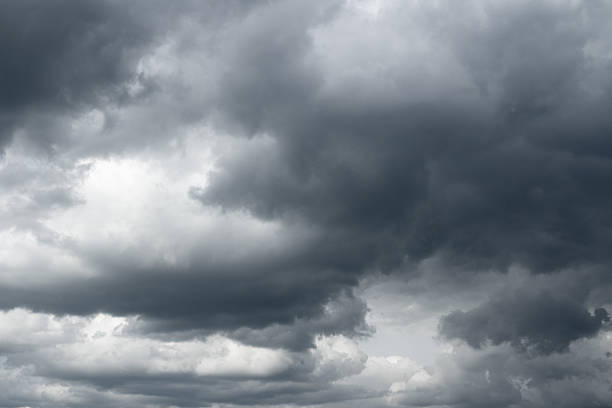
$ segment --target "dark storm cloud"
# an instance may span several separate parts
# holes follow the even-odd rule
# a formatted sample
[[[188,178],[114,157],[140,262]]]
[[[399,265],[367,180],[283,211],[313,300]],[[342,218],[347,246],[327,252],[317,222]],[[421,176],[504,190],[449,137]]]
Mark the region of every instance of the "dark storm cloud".
[[[114,135],[108,144],[142,146],[162,132],[167,139],[181,137],[159,124],[206,121],[217,131],[234,134],[246,148],[224,152],[204,187],[194,185],[186,194],[195,201],[230,213],[245,211],[261,220],[274,222],[297,235],[308,230],[308,239],[292,241],[281,233],[263,241],[243,259],[231,258],[244,242],[218,234],[190,243],[195,249],[177,262],[161,261],[149,252],[130,247],[90,248],[62,236],[47,244],[74,257],[95,272],[90,277],[67,275],[49,282],[0,283],[0,308],[22,307],[62,315],[87,315],[99,312],[142,318],[141,334],[174,336],[176,332],[203,334],[222,332],[245,343],[305,352],[318,334],[363,335],[367,307],[350,292],[369,271],[410,271],[410,265],[434,257],[451,267],[441,273],[460,275],[488,269],[499,272],[517,263],[535,274],[594,267],[603,272],[612,266],[612,195],[609,188],[612,173],[610,49],[610,5],[598,0],[586,2],[417,2],[380,15],[378,23],[356,18],[339,2],[275,1],[202,8],[201,2],[175,6],[72,1],[3,3],[0,15],[0,145],[21,137],[14,131],[22,127],[36,129],[35,145],[54,146],[67,126],[47,126],[98,105],[149,106],[152,110],[134,120],[149,125],[131,129],[121,114],[106,114],[100,140],[63,138],[63,143],[86,156],[108,154],[103,136]],[[441,335],[461,339],[476,348],[509,343],[515,351],[453,371],[441,380],[450,387],[412,390],[397,401],[407,405],[522,406],[521,394],[510,375],[540,378],[518,350],[532,350],[545,369],[551,356],[567,350],[581,339],[594,339],[608,321],[609,277],[600,272],[589,275],[577,294],[569,290],[510,291],[467,312],[455,311],[441,320]],[[346,399],[352,390],[339,390],[323,382],[246,384],[246,392],[234,395],[234,383],[214,380],[204,388],[167,383],[167,388],[110,373],[104,385],[125,393],[156,395],[167,404],[187,406],[216,402],[279,404],[295,402],[313,404]],[[47,187],[38,184],[25,192],[29,202],[9,207],[23,225],[43,208],[70,207],[80,202],[71,189],[72,181]],[[162,38],[170,39],[167,77],[153,75],[142,86],[151,87],[151,99],[131,100],[125,82],[138,78],[137,63]],[[541,381],[542,401],[559,401],[562,393]],[[222,250],[206,252],[220,240]],[[100,384],[98,376],[82,380]],[[452,372],[467,376],[452,380]],[[129,131],[111,133],[124,125]]]
[[[139,47],[150,41],[152,32],[138,18],[138,10],[134,7],[121,7],[111,2],[87,2],[64,0],[56,0],[45,2],[27,0],[3,2],[0,20],[0,57],[2,61],[0,68],[0,116],[2,120],[2,140],[4,144],[9,139],[14,126],[19,126],[20,114],[38,110],[60,112],[65,109],[78,109],[84,104],[95,104],[102,97],[114,97],[122,93],[122,82],[133,76],[133,65],[138,55]]]
[[[352,246],[355,254],[368,254],[356,270],[400,268],[403,262],[435,256],[445,259],[455,273],[466,274],[475,269],[504,269],[518,263],[535,272],[555,272],[568,267],[610,266],[611,218],[609,210],[612,200],[607,184],[612,171],[609,135],[612,126],[605,108],[612,100],[608,53],[609,41],[604,15],[611,15],[608,6],[600,2],[571,4],[519,2],[502,5],[424,6],[423,23],[433,46],[450,51],[459,65],[447,67],[451,79],[458,69],[467,74],[445,89],[428,76],[411,78],[412,71],[387,71],[400,91],[377,95],[381,77],[367,77],[329,91],[329,71],[314,65],[308,47],[296,55],[308,41],[296,35],[296,44],[281,49],[250,47],[243,52],[231,50],[250,71],[233,71],[220,80],[228,91],[218,107],[225,120],[255,134],[271,136],[274,142],[248,156],[228,156],[205,190],[192,189],[193,198],[228,209],[247,209],[258,217],[319,225],[333,239],[330,248]],[[606,309],[598,308],[611,298],[603,294],[591,313],[582,300],[607,285],[605,274],[594,274],[581,288],[580,300],[567,298],[567,293],[537,292],[503,296],[468,312],[457,312],[442,319],[441,335],[463,339],[473,346],[506,343],[539,354],[567,351],[573,341],[596,336],[609,318]],[[520,404],[520,394],[504,373],[498,377],[502,393],[479,371],[477,389],[458,383],[455,395],[426,395],[408,404],[475,406]],[[402,33],[403,13],[388,20]],[[249,79],[260,66],[263,81],[253,84]],[[275,31],[261,44],[277,44]],[[267,65],[269,54],[280,55],[273,66]],[[343,55],[347,50],[333,47],[326,51]],[[355,43],[361,41],[359,30],[353,30]],[[418,83],[420,87],[401,87],[401,83]],[[559,400],[557,390],[545,398]],[[367,66],[368,56],[358,61]]]
[[[296,55],[306,41],[293,34],[296,44],[287,45],[271,40],[280,34],[273,31],[257,43],[278,45],[251,48],[247,42],[230,56],[242,58],[234,66],[248,65],[250,70],[233,72],[223,79],[229,90],[219,107],[237,123],[274,137],[278,145],[253,157],[229,159],[199,199],[229,208],[247,208],[262,217],[298,217],[323,226],[349,240],[367,235],[371,238],[367,244],[378,257],[396,264],[406,254],[417,260],[441,252],[461,262],[502,267],[515,261],[545,271],[572,264],[609,262],[610,220],[608,209],[612,201],[605,184],[612,170],[604,140],[612,128],[602,107],[610,103],[609,81],[603,77],[596,90],[592,86],[607,63],[584,51],[591,41],[600,40],[600,14],[605,6],[586,2],[570,12],[551,4],[534,7],[514,5],[486,8],[487,22],[473,31],[458,26],[466,18],[473,18],[470,11],[459,10],[455,18],[444,10],[432,8],[431,14],[444,20],[443,30],[433,29],[434,45],[451,48],[471,78],[473,87],[439,96],[434,85],[422,95],[412,96],[410,87],[402,90],[406,93],[390,101],[351,100],[351,93],[329,96],[320,91],[325,77],[310,68],[306,50]],[[274,66],[267,66],[269,54],[276,55]],[[573,13],[580,13],[584,20],[576,24]],[[590,114],[577,117],[576,108]],[[252,75],[267,81],[249,81]],[[400,84],[404,73],[395,73]],[[472,36],[483,38],[473,45]],[[591,140],[598,148],[587,148]],[[253,107],[248,113],[240,107]],[[354,83],[355,88],[369,84]]]
[[[365,323],[365,315],[367,311],[367,306],[364,301],[349,294],[345,293],[337,296],[337,298],[325,305],[324,312],[310,319],[296,319],[289,324],[283,325],[276,324],[268,326],[260,330],[255,330],[245,327],[240,328],[228,334],[244,343],[262,347],[285,347],[298,350],[302,350],[312,346],[313,340],[312,336],[316,333],[329,335],[364,336],[371,334],[372,328]]]
[[[142,23],[134,18],[135,9],[119,9],[109,2],[95,2],[61,1],[40,2],[27,0],[3,2],[2,19],[2,86],[3,92],[0,101],[3,110],[17,109],[33,104],[44,107],[48,105],[77,103],[94,97],[96,92],[112,90],[106,89],[129,76],[129,52],[135,46],[147,41],[149,35]]]
[[[139,85],[141,96],[154,91],[158,87],[151,78],[146,78],[138,70],[139,60],[167,37],[168,33],[181,17],[191,13],[194,19],[210,24],[218,18],[222,21],[254,5],[213,1],[202,3],[188,1],[172,4],[160,1],[135,1],[128,4],[112,0],[92,1],[57,0],[45,1],[27,0],[2,2],[0,17],[0,90],[0,143],[4,145],[11,140],[13,132],[25,127],[32,133],[33,143],[48,148],[56,149],[66,131],[57,120],[58,115],[77,115],[84,110],[134,102],[135,96],[130,94],[130,86]]]
[[[489,343],[495,345],[507,342],[517,349],[535,353],[549,354],[555,352],[567,352],[572,341],[595,336],[610,319],[606,309],[597,308],[592,314],[580,303],[575,300],[556,296],[545,291],[532,293],[526,292],[512,292],[502,294],[470,311],[456,311],[442,318],[440,325],[440,331],[443,336],[450,339],[462,339],[474,348],[481,348]]]
[[[85,106],[96,103],[102,98],[121,98],[126,93],[125,82],[133,77],[138,59],[147,48],[183,19],[202,26],[200,34],[205,37],[216,29],[224,43],[213,48],[230,49],[223,56],[233,71],[227,74],[238,82],[261,83],[260,74],[269,69],[271,83],[281,78],[272,72],[279,59],[288,62],[303,53],[308,43],[307,29],[321,19],[331,6],[312,7],[306,4],[274,2],[239,17],[256,2],[246,6],[239,3],[209,4],[186,3],[180,7],[164,7],[160,2],[139,10],[141,3],[125,6],[115,3],[64,2],[54,3],[25,2],[6,5],[13,24],[3,28],[7,31],[7,58],[13,65],[7,65],[5,78],[7,91],[2,106],[9,116],[33,110],[78,112]],[[281,335],[274,345],[301,348],[311,345],[313,336],[318,333],[352,333],[353,327],[363,325],[364,307],[358,307],[355,314],[335,325],[325,321],[324,306],[358,282],[355,272],[367,255],[363,254],[355,260],[349,254],[354,246],[327,248],[334,236],[302,244],[270,259],[255,259],[270,249],[263,243],[261,254],[255,253],[254,258],[237,264],[230,260],[212,264],[206,259],[194,255],[188,267],[166,266],[144,268],[129,257],[147,254],[129,254],[124,258],[78,250],[75,255],[105,272],[100,276],[84,280],[79,278],[26,287],[6,285],[2,307],[26,306],[34,310],[63,314],[85,315],[98,312],[126,315],[138,314],[152,322],[149,327],[164,331],[199,329],[209,331],[245,328],[259,329],[276,324],[274,331],[291,332],[290,325],[297,319],[303,327],[294,334]],[[68,207],[79,202],[68,189],[50,191],[39,186],[27,195],[36,203],[54,200],[53,205]],[[30,117],[29,125],[44,130],[40,142],[54,144],[58,131],[47,125],[37,126]],[[57,238],[49,245],[72,252],[73,242]],[[285,86],[306,89],[308,85],[296,80],[288,70]],[[261,86],[262,91],[269,89],[280,95],[288,91],[271,84]],[[236,76],[250,65],[253,70],[251,78],[241,79]],[[284,18],[303,16],[296,27]],[[253,343],[261,334],[241,332],[239,337],[253,337]],[[27,58],[29,69],[20,71],[15,68]],[[222,23],[238,17],[241,24],[226,26]],[[249,51],[253,56],[252,64],[244,64],[241,59],[249,58]],[[261,51],[268,54],[266,60],[257,61]],[[230,96],[234,91],[229,87],[222,90]],[[34,215],[29,208],[16,210]],[[79,145],[79,138],[65,141]],[[257,107],[246,99],[248,109]],[[220,106],[225,96],[218,94]],[[253,43],[259,44],[259,49],[251,49]],[[45,48],[41,45],[45,40],[50,44]],[[15,86],[22,81],[27,87]],[[162,22],[162,15],[171,20]],[[50,19],[46,12],[58,18]],[[136,134],[133,138],[148,137]],[[267,41],[278,36],[278,41]]]
[[[142,274],[115,272],[90,280],[78,280],[43,288],[12,289],[3,299],[4,308],[19,305],[60,313],[86,314],[101,311],[119,314],[141,314],[179,327],[258,328],[320,314],[322,305],[371,269],[394,270],[407,260],[417,261],[436,254],[465,267],[504,267],[516,262],[542,272],[570,265],[609,263],[612,219],[608,210],[612,197],[606,188],[611,166],[602,144],[609,129],[603,108],[611,98],[606,77],[599,77],[609,64],[597,54],[587,55],[588,46],[604,41],[601,14],[608,11],[600,2],[584,3],[568,10],[551,2],[534,8],[521,3],[483,8],[487,20],[468,30],[461,22],[478,18],[474,4],[453,11],[422,5],[415,17],[401,7],[396,16],[386,16],[391,27],[399,32],[413,28],[403,22],[407,18],[429,35],[427,46],[445,51],[430,58],[455,61],[429,77],[421,71],[395,69],[393,60],[384,60],[397,86],[387,91],[374,76],[333,88],[329,81],[336,73],[317,56],[316,47],[330,38],[314,39],[316,32],[334,24],[339,11],[337,4],[315,5],[298,2],[271,2],[246,12],[234,26],[204,24],[202,30],[218,29],[217,46],[207,49],[218,84],[207,91],[201,115],[211,114],[215,125],[257,138],[272,138],[261,149],[223,158],[207,189],[192,188],[192,198],[230,210],[245,208],[260,218],[281,220],[298,228],[313,224],[317,230],[315,240],[281,257],[238,266],[212,265],[195,258],[185,271],[170,274],[162,267]],[[104,271],[129,271],[133,266],[112,258],[94,262]],[[140,38],[119,29],[101,31],[100,44],[114,44],[116,38]],[[82,81],[121,77],[123,64],[104,73],[93,70]],[[53,92],[32,87],[22,98],[54,101]],[[81,4],[75,10],[103,22],[106,15]],[[97,88],[75,78],[70,80],[77,94]],[[73,48],[63,45],[52,55],[72,57]],[[108,46],[113,62],[128,51]],[[350,50],[332,49],[341,63]],[[575,118],[576,106],[590,113]],[[439,18],[441,25],[428,26],[431,18]],[[359,92],[374,92],[377,97],[365,98]],[[368,66],[367,54],[356,61]],[[410,67],[423,61],[404,60]],[[597,143],[596,153],[585,140]],[[582,19],[575,23],[573,15],[580,12]],[[356,43],[361,33],[353,27]],[[408,39],[401,46],[411,49]],[[170,304],[158,300],[172,298]]]
[[[98,267],[105,269],[105,274],[98,277],[58,279],[53,283],[35,284],[24,287],[5,286],[0,306],[7,309],[19,304],[26,305],[33,310],[58,314],[86,315],[101,312],[117,315],[139,315],[148,321],[141,329],[148,332],[170,332],[193,331],[205,334],[216,331],[231,331],[242,328],[233,335],[248,343],[301,349],[312,346],[313,337],[318,333],[337,334],[356,334],[365,329],[364,317],[367,307],[345,289],[356,285],[356,279],[350,265],[330,267],[334,262],[325,255],[325,248],[313,248],[311,244],[297,244],[297,248],[287,248],[284,257],[256,260],[260,254],[255,253],[247,261],[233,260],[229,251],[226,259],[216,263],[208,259],[194,257],[190,268],[162,265],[155,268],[142,268],[138,260],[116,259],[112,263],[106,253],[98,255]],[[311,261],[304,257],[318,255]],[[68,245],[60,240],[55,245]],[[262,332],[253,329],[266,329]]]

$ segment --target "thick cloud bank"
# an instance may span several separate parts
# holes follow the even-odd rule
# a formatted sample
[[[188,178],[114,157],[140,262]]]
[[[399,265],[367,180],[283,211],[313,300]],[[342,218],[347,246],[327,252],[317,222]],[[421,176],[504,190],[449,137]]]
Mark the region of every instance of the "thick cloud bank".
[[[115,406],[119,407],[270,406],[375,407],[594,407],[611,405],[612,211],[612,115],[612,5],[600,0],[492,1],[357,0],[303,1],[135,1],[7,0],[0,8],[0,407]]]
[[[570,343],[575,340],[596,335],[602,327],[602,324],[609,321],[608,312],[602,308],[596,309],[592,315],[579,304],[567,299],[557,299],[546,292],[529,294],[504,294],[467,312],[456,311],[444,317],[441,322],[441,333],[447,337],[464,339],[472,347],[481,348],[488,340],[494,344],[507,342],[520,349],[532,348],[537,352],[547,354],[567,351]]]

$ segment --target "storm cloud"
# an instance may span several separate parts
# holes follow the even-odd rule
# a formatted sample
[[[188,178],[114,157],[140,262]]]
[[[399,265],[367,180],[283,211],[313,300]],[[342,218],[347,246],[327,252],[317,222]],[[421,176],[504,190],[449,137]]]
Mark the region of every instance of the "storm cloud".
[[[571,342],[581,338],[595,336],[605,323],[610,320],[606,309],[598,308],[592,314],[581,305],[570,299],[557,299],[549,293],[542,293],[522,293],[504,294],[467,312],[456,311],[444,317],[441,322],[441,333],[448,338],[459,338],[476,348],[481,348],[488,340],[493,344],[508,342],[517,348],[546,354],[567,351]]]
[[[609,108],[612,102],[612,7],[604,1],[399,1],[393,0],[148,2],[28,0],[0,4],[0,396],[1,406],[294,406],[356,407],[417,406],[489,407],[604,406],[612,404],[609,375],[612,244],[612,147]]]

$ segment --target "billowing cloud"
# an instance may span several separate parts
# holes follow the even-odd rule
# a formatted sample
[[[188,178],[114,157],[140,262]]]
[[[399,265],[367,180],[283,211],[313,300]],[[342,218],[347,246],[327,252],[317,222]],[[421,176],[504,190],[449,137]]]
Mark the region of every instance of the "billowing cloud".
[[[496,344],[508,342],[518,349],[546,353],[567,351],[571,342],[582,338],[595,336],[606,322],[610,320],[607,310],[600,308],[596,309],[592,314],[580,304],[571,299],[558,298],[546,292],[503,294],[467,312],[456,311],[444,317],[441,322],[440,332],[446,337],[462,339],[475,348],[481,348],[489,342]]]
[[[286,406],[359,407],[412,406],[486,407],[609,406],[610,347],[612,199],[608,186],[612,171],[609,108],[612,98],[610,5],[603,1],[408,1],[391,0],[150,2],[27,0],[0,4],[0,298],[0,406]]]

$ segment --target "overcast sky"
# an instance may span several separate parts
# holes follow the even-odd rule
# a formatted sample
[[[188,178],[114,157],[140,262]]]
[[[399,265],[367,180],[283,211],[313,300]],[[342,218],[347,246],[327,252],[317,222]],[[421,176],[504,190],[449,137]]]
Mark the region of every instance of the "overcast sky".
[[[0,3],[0,407],[77,408],[256,407],[591,408],[612,407],[612,124],[612,3],[606,0],[260,0],[182,0],[5,0]]]

